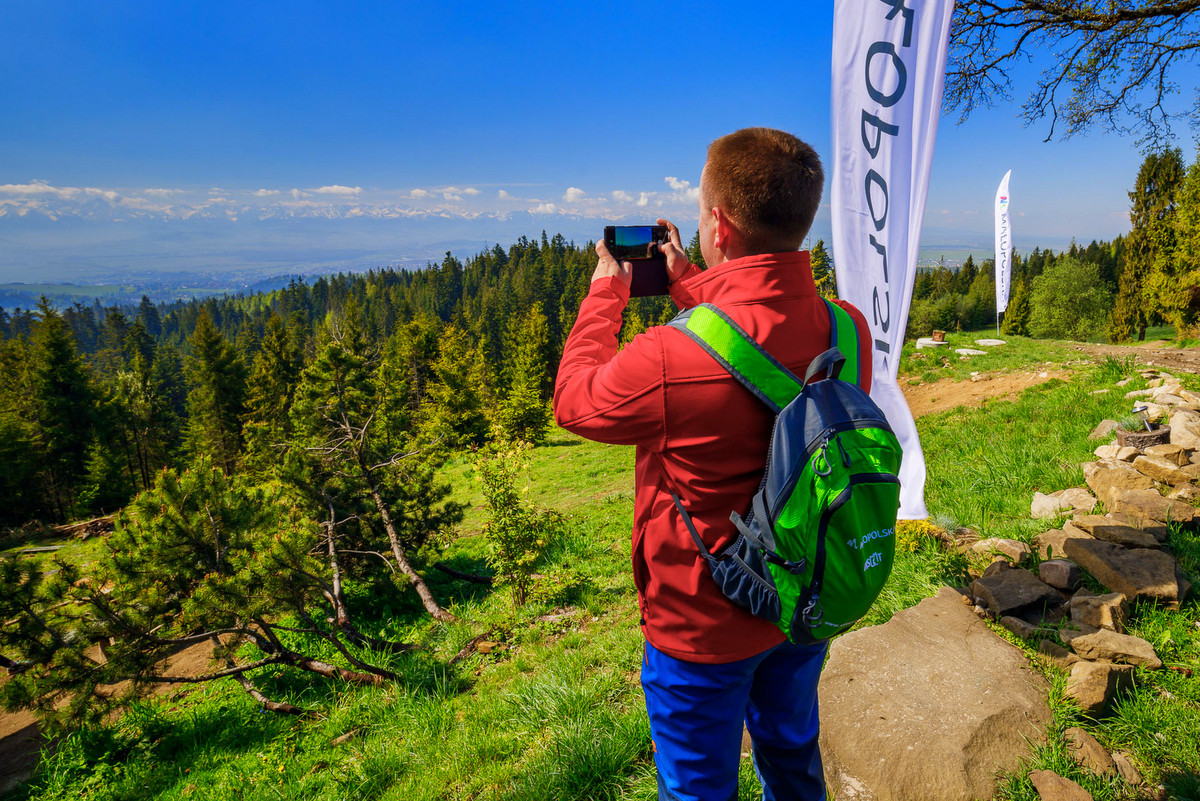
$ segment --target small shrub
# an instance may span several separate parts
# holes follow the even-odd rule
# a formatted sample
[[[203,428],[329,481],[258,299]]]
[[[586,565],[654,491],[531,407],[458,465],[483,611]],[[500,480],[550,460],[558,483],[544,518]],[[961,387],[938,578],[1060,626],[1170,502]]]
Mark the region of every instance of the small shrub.
[[[491,456],[476,463],[490,517],[483,529],[488,545],[488,562],[495,569],[498,585],[508,586],[515,606],[523,606],[529,598],[535,567],[551,539],[561,531],[564,521],[561,515],[555,511],[538,509],[525,503],[520,497],[527,488],[517,490],[517,477],[528,470],[527,445],[515,442]]]

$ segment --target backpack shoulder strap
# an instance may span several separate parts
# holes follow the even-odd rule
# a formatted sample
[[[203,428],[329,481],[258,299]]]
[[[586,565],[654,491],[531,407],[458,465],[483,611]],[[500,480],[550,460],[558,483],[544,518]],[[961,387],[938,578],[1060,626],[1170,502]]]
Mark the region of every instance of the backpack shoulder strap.
[[[861,387],[861,375],[859,353],[859,337],[857,327],[854,320],[846,310],[831,301],[824,300],[830,315],[831,347],[839,349],[845,360],[837,377]]]
[[[800,393],[804,383],[770,355],[744,330],[717,307],[706,303],[687,309],[675,317],[668,325],[677,328],[700,345],[735,378],[777,414]]]

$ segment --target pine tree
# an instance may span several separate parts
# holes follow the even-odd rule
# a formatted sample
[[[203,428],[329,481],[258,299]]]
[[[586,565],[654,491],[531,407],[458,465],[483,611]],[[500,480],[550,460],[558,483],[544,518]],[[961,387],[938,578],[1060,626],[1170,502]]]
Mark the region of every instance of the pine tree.
[[[188,424],[186,442],[187,451],[195,456],[211,454],[216,464],[231,473],[236,465],[241,445],[241,420],[243,415],[246,384],[245,367],[239,356],[214,326],[206,308],[201,311],[189,342],[192,352],[186,367],[191,388],[188,396]]]
[[[697,265],[702,269],[706,269],[707,267],[700,245],[700,235],[698,229],[687,246],[686,252],[690,263]]]
[[[1001,334],[1008,336],[1028,336],[1028,328],[1030,313],[1029,289],[1026,280],[1020,280],[1014,286],[1008,305],[1001,323]]]
[[[39,303],[40,321],[34,334],[30,355],[31,403],[45,490],[57,518],[65,519],[75,512],[75,496],[84,473],[86,456],[95,420],[95,395],[71,334],[61,317],[43,296]]]
[[[1124,268],[1118,284],[1117,298],[1112,310],[1108,328],[1108,338],[1114,342],[1130,340],[1136,330],[1139,342],[1144,339],[1146,329],[1157,314],[1157,303],[1145,290],[1148,277],[1172,261],[1175,248],[1176,193],[1185,176],[1181,151],[1176,148],[1148,155],[1139,170],[1134,189],[1130,192],[1132,229],[1128,241]]]
[[[511,356],[507,366],[508,392],[497,414],[497,422],[503,434],[510,439],[537,444],[545,440],[551,419],[550,407],[545,394],[547,387],[547,361],[546,350],[549,340],[547,321],[539,305],[534,305],[518,323],[510,328],[507,348]]]
[[[481,393],[484,378],[480,352],[472,347],[466,334],[451,324],[442,330],[438,355],[432,366],[433,377],[428,386],[428,396],[423,406],[421,439],[445,452],[477,447],[483,444],[488,430],[488,421],[483,409]]]
[[[247,388],[246,414],[244,420],[246,447],[246,468],[254,473],[267,474],[278,464],[284,445],[291,437],[292,428],[289,416],[301,369],[300,355],[283,321],[278,315],[273,314],[267,321],[266,331],[254,360]]]
[[[837,289],[836,276],[833,261],[827,250],[823,239],[818,239],[810,253],[810,259],[814,281],[818,292],[822,297],[833,300],[837,298]]]

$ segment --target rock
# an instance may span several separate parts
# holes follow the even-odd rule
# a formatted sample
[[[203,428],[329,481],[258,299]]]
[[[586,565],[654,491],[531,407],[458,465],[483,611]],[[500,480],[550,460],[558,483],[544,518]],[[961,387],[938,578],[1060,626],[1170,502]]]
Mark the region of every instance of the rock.
[[[1118,490],[1131,490],[1144,489],[1151,490],[1155,487],[1153,480],[1136,470],[1129,464],[1114,460],[1107,460],[1098,462],[1085,464],[1083,470],[1088,487],[1107,505],[1111,507],[1111,495]]]
[[[1131,515],[1110,512],[1104,516],[1116,524],[1139,528],[1143,531],[1154,536],[1159,543],[1165,542],[1169,534],[1169,530],[1165,525],[1153,521],[1143,522]]]
[[[1111,775],[1116,773],[1116,766],[1111,755],[1091,734],[1079,727],[1070,727],[1064,733],[1064,737],[1067,747],[1068,754],[1080,765],[1091,772],[1098,775]]]
[[[981,555],[987,555],[995,553],[999,553],[1015,565],[1031,554],[1030,546],[1016,540],[1000,538],[989,538],[975,542],[970,547],[971,552]]]
[[[1180,467],[1190,464],[1189,452],[1177,445],[1169,444],[1161,444],[1159,445],[1151,446],[1144,451],[1147,456],[1152,456],[1164,459]]]
[[[1122,491],[1114,489],[1106,501],[1110,512],[1127,514],[1139,522],[1140,527],[1152,522],[1163,523],[1177,522],[1190,523],[1196,517],[1196,507],[1181,501],[1165,498],[1154,489]]]
[[[976,597],[982,599],[988,610],[1000,617],[1024,610],[1040,611],[1046,607],[1060,602],[1060,597],[1055,590],[1042,582],[1030,571],[1023,569],[1013,569],[975,580],[971,586],[971,592]]]
[[[1185,403],[1194,408],[1200,407],[1200,394],[1191,391],[1186,389],[1181,389],[1177,394],[1183,399]]]
[[[986,355],[987,351],[969,348],[959,348],[954,351],[960,355],[967,356]]]
[[[1085,534],[1077,530],[1069,531],[1062,529],[1053,529],[1034,536],[1034,545],[1041,559],[1049,559],[1064,556],[1065,540],[1072,538],[1084,538],[1091,539],[1090,535]]]
[[[1087,489],[1076,487],[1058,491],[1050,494],[1051,497],[1057,498],[1070,504],[1077,514],[1086,514],[1092,511],[1098,501]]]
[[[1124,397],[1128,399],[1148,398],[1153,396],[1158,389],[1158,387],[1153,385],[1144,389],[1126,392]]]
[[[1093,801],[1093,796],[1076,783],[1049,770],[1039,770],[1030,772],[1029,777],[1035,788],[1041,801]]]
[[[1079,657],[1067,649],[1049,640],[1042,640],[1038,646],[1038,651],[1049,658],[1053,664],[1061,668],[1066,668],[1079,661]]]
[[[1111,542],[1129,547],[1155,548],[1159,543],[1155,537],[1139,528],[1117,524],[1101,516],[1090,515],[1070,521],[1064,525],[1064,531],[1078,531],[1086,534],[1095,539]]]
[[[1143,474],[1157,481],[1168,484],[1175,485],[1187,483],[1191,480],[1178,465],[1161,457],[1146,455],[1139,455],[1132,462],[1134,468]]]
[[[1116,457],[1117,461],[1127,462],[1131,462],[1141,453],[1137,448],[1130,446],[1119,446]]]
[[[997,771],[1013,771],[1030,753],[1032,743],[1043,743],[1051,714],[1044,698],[1049,685],[1016,648],[997,637],[963,605],[957,592],[945,587],[937,595],[893,616],[888,623],[852,631],[834,641],[820,681],[822,712],[820,743],[830,797],[903,801],[959,801],[965,798],[991,798],[995,793]]]
[[[1114,443],[1099,446],[1094,449],[1093,454],[1100,460],[1110,459],[1115,460],[1120,447]]]
[[[1170,415],[1171,434],[1169,443],[1190,450],[1200,449],[1200,413],[1188,410],[1178,408]]]
[[[1150,643],[1138,637],[1104,629],[1094,633],[1075,637],[1069,646],[1082,658],[1094,661],[1116,662],[1141,666],[1151,669],[1159,669],[1164,665]]]
[[[1127,599],[1122,593],[1111,593],[1103,595],[1072,598],[1068,603],[1068,608],[1072,622],[1082,627],[1086,626],[1098,629],[1108,629],[1123,634],[1127,615]]]
[[[1064,541],[1065,555],[1080,566],[1108,589],[1124,594],[1129,601],[1148,599],[1171,605],[1178,605],[1180,588],[1176,575],[1175,559],[1162,551],[1150,549],[1127,549],[1115,544],[1092,539],[1076,539]]]
[[[1174,500],[1178,500],[1195,506],[1200,503],[1200,489],[1191,483],[1178,486],[1173,489],[1169,492],[1167,497]]]
[[[1008,615],[1000,618],[999,623],[1011,632],[1020,638],[1026,640],[1030,640],[1039,630],[1037,626],[1018,617]]]
[[[1180,603],[1187,599],[1192,588],[1192,585],[1183,570],[1176,564],[1176,573],[1178,589],[1178,598]]]
[[[1079,566],[1067,560],[1059,559],[1052,559],[1041,562],[1038,567],[1038,575],[1041,581],[1055,588],[1062,590],[1073,590],[1079,585],[1082,579],[1082,571]]]
[[[1080,637],[1096,633],[1100,629],[1084,624],[1073,624],[1076,628],[1070,628],[1064,627],[1059,630],[1060,639],[1070,647],[1074,639]]]
[[[1003,557],[997,556],[984,570],[982,574],[982,578],[989,578],[1001,572],[1013,569],[1013,566]]]
[[[1116,382],[1116,386],[1123,387],[1127,385],[1133,381],[1132,377],[1120,380]]]
[[[1118,773],[1124,781],[1132,786],[1137,786],[1141,784],[1143,780],[1140,773],[1133,764],[1128,754],[1124,752],[1118,751],[1112,754],[1112,758],[1116,769]]]
[[[1066,685],[1065,694],[1076,701],[1084,713],[1092,717],[1098,717],[1106,713],[1117,694],[1131,687],[1134,667],[1127,665],[1117,665],[1084,661],[1079,661],[1071,666],[1071,672]]]
[[[1111,419],[1103,419],[1092,431],[1087,438],[1090,440],[1097,440],[1104,439],[1110,436],[1118,426],[1118,422]]]
[[[1071,503],[1060,498],[1047,495],[1040,492],[1035,492],[1031,504],[1031,516],[1035,519],[1045,519],[1057,517],[1074,508]]]
[[[930,337],[921,337],[916,340],[916,348],[919,349],[941,347],[950,344],[944,341],[937,341]]]
[[[975,340],[975,344],[985,347],[992,347],[1001,346],[1007,344],[1006,341],[993,338],[987,338]]]
[[[1168,407],[1181,406],[1185,406],[1186,402],[1182,397],[1170,392],[1163,391],[1155,395],[1153,399],[1155,404]]]

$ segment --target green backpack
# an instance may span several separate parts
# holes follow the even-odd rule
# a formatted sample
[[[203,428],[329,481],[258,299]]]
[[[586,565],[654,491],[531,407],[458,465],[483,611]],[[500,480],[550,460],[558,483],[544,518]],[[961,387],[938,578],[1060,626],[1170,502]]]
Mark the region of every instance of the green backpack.
[[[720,554],[714,556],[704,545],[678,495],[672,497],[723,594],[757,616],[774,622],[793,643],[823,641],[848,629],[867,612],[885,584],[894,561],[896,515],[899,505],[901,448],[883,413],[859,386],[858,335],[854,321],[845,310],[829,302],[832,347],[814,359],[803,382],[785,368],[724,313],[708,303],[684,311],[670,323],[698,343],[751,392],[777,413],[764,475],[747,515],[730,514],[740,536]],[[813,380],[824,371],[827,379]]]

